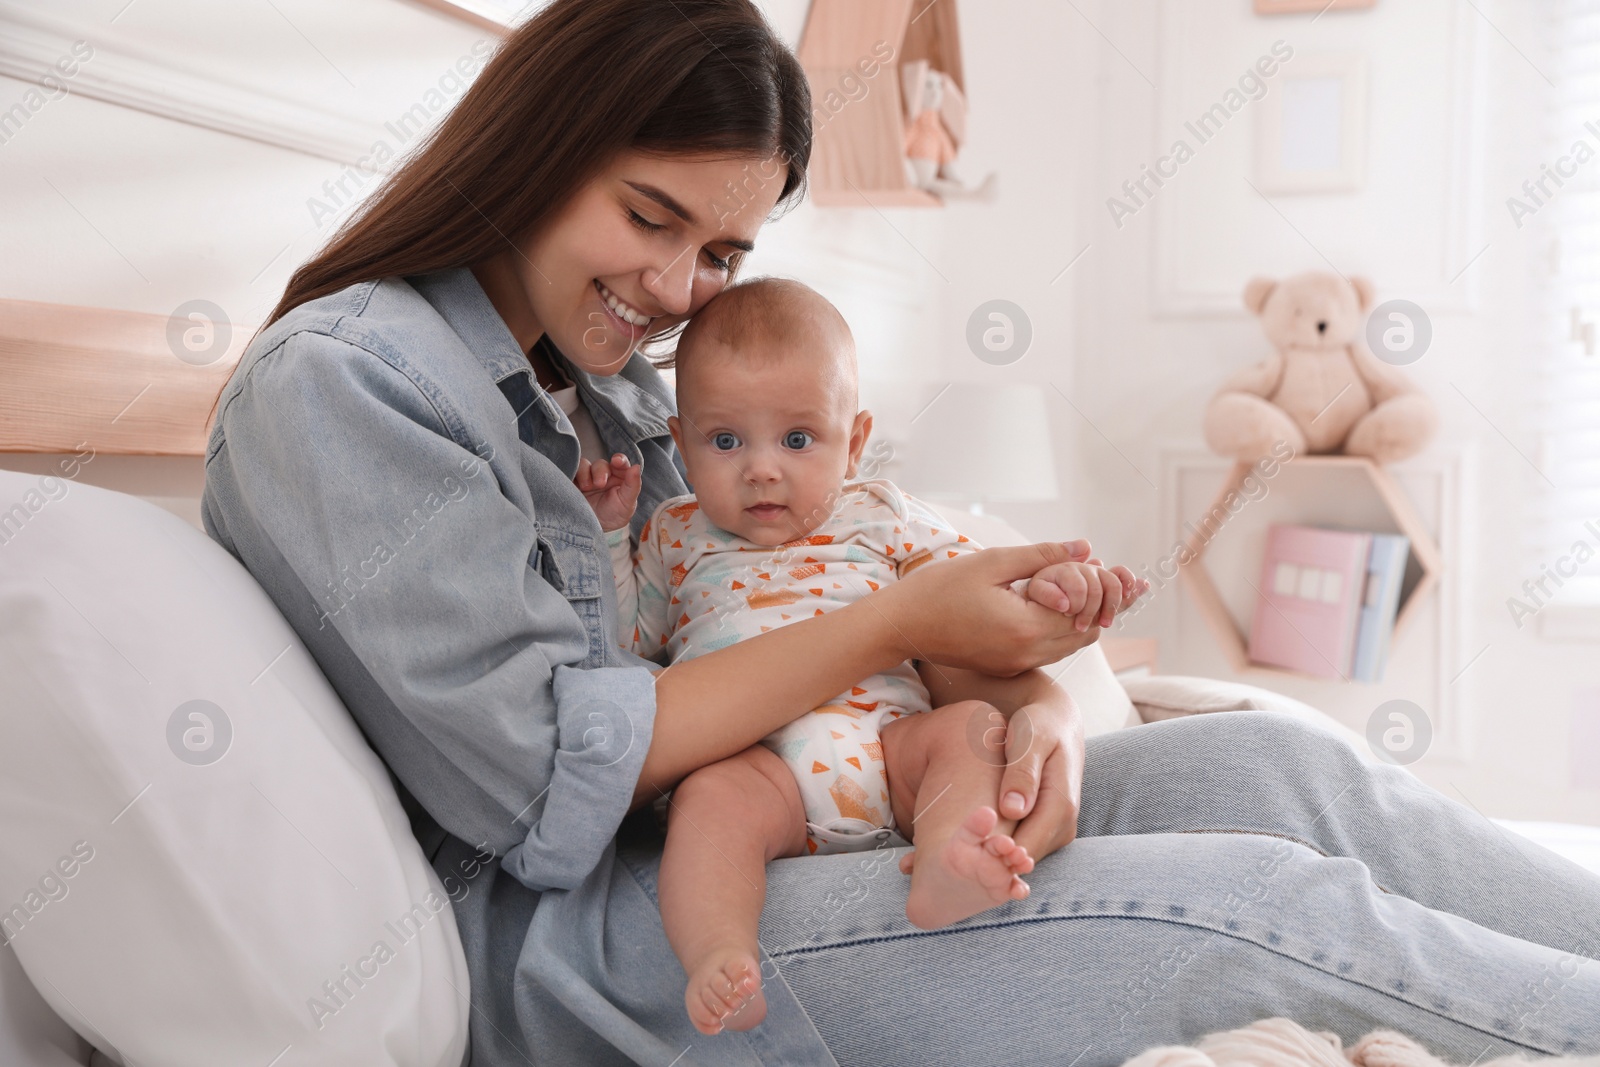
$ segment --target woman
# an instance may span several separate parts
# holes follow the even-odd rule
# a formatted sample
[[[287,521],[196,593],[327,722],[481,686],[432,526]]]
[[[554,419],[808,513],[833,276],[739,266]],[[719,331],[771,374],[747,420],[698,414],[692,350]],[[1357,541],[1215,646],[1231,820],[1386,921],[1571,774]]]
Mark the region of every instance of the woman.
[[[472,1063],[1114,1064],[1144,1048],[1279,1014],[1350,1037],[1389,1024],[1463,1061],[1492,1051],[1600,1051],[1600,978],[1583,967],[1600,941],[1600,886],[1582,871],[1530,845],[1515,849],[1489,823],[1391,767],[1370,768],[1334,737],[1272,714],[1208,716],[1083,741],[1076,708],[1057,689],[1008,730],[1007,811],[1026,814],[1016,836],[1041,856],[1028,901],[931,935],[905,923],[903,880],[882,855],[821,857],[774,863],[763,922],[768,1019],[750,1034],[698,1035],[680,1008],[681,975],[662,934],[653,890],[658,853],[646,819],[624,822],[692,770],[743,748],[864,676],[907,657],[945,665],[940,703],[1034,691],[1034,672],[1098,636],[1008,593],[1009,582],[1068,560],[1064,544],[988,551],[923,570],[859,603],[656,673],[610,641],[615,610],[603,539],[571,477],[580,456],[622,452],[645,469],[640,518],[686,487],[665,426],[672,396],[638,347],[682,323],[727,282],[775,207],[801,196],[812,122],[805,78],[747,0],[558,0],[511,37],[437,132],[315,259],[301,268],[219,399],[203,504],[207,530],[251,570],[301,635],[394,775],[423,846],[450,892],[472,974]]]

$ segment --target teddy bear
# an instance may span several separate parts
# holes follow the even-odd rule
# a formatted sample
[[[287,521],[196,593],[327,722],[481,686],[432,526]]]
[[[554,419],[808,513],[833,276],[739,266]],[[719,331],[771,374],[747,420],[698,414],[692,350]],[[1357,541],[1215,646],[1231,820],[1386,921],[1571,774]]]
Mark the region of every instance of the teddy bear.
[[[1361,336],[1374,296],[1373,284],[1364,277],[1312,271],[1279,281],[1255,277],[1244,288],[1243,303],[1259,319],[1276,352],[1228,381],[1209,404],[1204,421],[1204,436],[1211,450],[1244,462],[1255,462],[1271,454],[1279,440],[1291,446],[1296,454],[1341,452],[1387,463],[1407,458],[1422,449],[1437,430],[1437,413],[1431,400],[1397,367],[1380,361],[1368,351]]]

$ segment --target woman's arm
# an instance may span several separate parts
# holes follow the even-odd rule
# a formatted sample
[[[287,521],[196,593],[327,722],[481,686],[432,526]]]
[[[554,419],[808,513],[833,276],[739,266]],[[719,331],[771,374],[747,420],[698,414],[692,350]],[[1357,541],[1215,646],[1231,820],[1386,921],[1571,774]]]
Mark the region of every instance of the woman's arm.
[[[428,819],[464,842],[494,852],[507,872],[532,889],[574,888],[595,868],[628,808],[649,743],[656,679],[641,663],[590,667],[594,643],[576,609],[598,608],[605,547],[540,525],[523,492],[520,503],[506,488],[527,477],[531,492],[556,491],[565,477],[527,462],[514,423],[492,405],[478,412],[414,364],[391,361],[357,343],[382,334],[350,328],[351,340],[328,333],[336,316],[332,313],[248,356],[222,396],[207,464],[203,512],[208,531],[244,564],[299,635],[371,744]]]
[[[1096,639],[1099,630],[1077,631],[1071,618],[1015,595],[1011,582],[1078,558],[1067,544],[1050,543],[985,550],[917,571],[856,603],[672,666],[657,675],[655,727],[634,795],[634,805],[654,800],[696,768],[738,752],[867,677],[909,659],[936,661],[954,673],[966,668],[1003,676],[1018,675],[1071,654]],[[1012,679],[1021,694],[1037,683]]]

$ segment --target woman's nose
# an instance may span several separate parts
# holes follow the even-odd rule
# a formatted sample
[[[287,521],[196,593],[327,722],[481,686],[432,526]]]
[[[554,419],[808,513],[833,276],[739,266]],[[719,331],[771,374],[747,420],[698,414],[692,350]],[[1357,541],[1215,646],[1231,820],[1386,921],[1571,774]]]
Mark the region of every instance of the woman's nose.
[[[642,277],[643,286],[657,301],[667,314],[680,315],[687,313],[691,306],[695,259],[691,246],[686,246],[675,258],[660,269],[644,271]]]

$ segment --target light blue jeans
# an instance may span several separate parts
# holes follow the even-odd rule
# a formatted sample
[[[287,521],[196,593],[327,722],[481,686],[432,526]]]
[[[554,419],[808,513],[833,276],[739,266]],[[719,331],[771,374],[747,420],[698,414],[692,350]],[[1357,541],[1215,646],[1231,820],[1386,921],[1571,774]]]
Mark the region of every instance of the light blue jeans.
[[[1347,1045],[1372,1029],[1391,1028],[1413,1037],[1448,1062],[1465,1064],[1510,1053],[1600,1053],[1600,878],[1501,827],[1395,767],[1366,764],[1337,736],[1277,712],[1236,712],[1170,720],[1088,740],[1078,839],[1034,870],[1030,897],[937,932],[917,931],[904,918],[906,883],[892,854],[812,857],[774,862],[761,932],[768,983],[787,983],[841,1065],[1054,1065],[1076,1067],[1116,1064],[1154,1045],[1179,1043],[1276,1015],[1338,1034]],[[834,866],[825,898],[812,899],[822,863]]]

